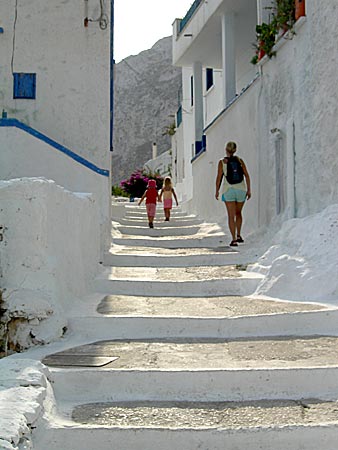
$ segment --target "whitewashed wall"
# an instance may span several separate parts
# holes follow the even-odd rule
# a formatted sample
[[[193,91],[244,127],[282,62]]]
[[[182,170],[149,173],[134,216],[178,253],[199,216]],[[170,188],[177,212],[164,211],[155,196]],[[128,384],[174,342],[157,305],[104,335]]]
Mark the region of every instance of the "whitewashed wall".
[[[256,84],[248,91],[213,125],[206,131],[207,141],[207,151],[200,156],[192,163],[193,169],[193,198],[191,204],[192,212],[200,214],[206,219],[226,224],[226,212],[224,203],[215,199],[215,182],[217,171],[218,161],[225,156],[225,143],[231,140],[237,142],[238,146],[237,154],[244,159],[251,176],[253,196],[244,208],[244,222],[243,227],[244,233],[258,227],[260,206],[258,189],[259,181],[257,153],[257,135],[255,123],[257,116],[257,109],[256,100],[259,87]],[[270,187],[273,181],[266,179],[265,184],[266,189],[262,189],[260,194],[267,198],[270,194]],[[242,123],[250,123],[250,127],[244,128]],[[268,202],[262,198],[263,204]]]
[[[60,336],[69,316],[69,310],[74,307],[74,301],[83,301],[83,296],[88,293],[93,279],[99,270],[100,240],[97,205],[90,195],[72,193],[43,178],[24,178],[0,182],[0,223],[3,229],[0,245],[1,285],[6,306],[18,321],[13,339],[19,340],[20,347],[30,346],[31,333],[38,342],[47,342]]]
[[[80,192],[92,193],[97,210],[97,221],[101,235],[101,253],[108,248],[110,241],[109,237],[110,223],[110,184],[109,177],[103,176],[95,172],[54,148],[24,131],[14,127],[0,127],[0,180],[9,180],[13,178],[28,177],[44,177],[51,180],[71,191]]]
[[[109,169],[109,120],[110,50],[109,27],[102,32],[97,23],[89,23],[88,28],[84,27],[84,19],[87,15],[95,19],[100,15],[99,0],[88,0],[88,13],[86,9],[86,2],[82,0],[18,0],[16,5],[16,1],[0,1],[1,27],[5,30],[0,36],[0,110],[5,109],[9,116],[20,120],[81,155],[100,167]],[[36,100],[13,100],[13,81],[12,72],[36,73],[37,85]],[[109,1],[105,0],[107,14],[110,19]]]
[[[204,98],[204,122],[207,126],[218,114],[222,110],[223,106],[223,99],[221,94],[220,96],[220,92],[222,92],[222,87],[223,83],[222,78],[222,73],[218,68],[217,71],[214,71],[214,84],[207,92],[205,89]]]
[[[171,150],[170,150],[161,154],[155,158],[148,161],[143,165],[144,169],[149,170],[152,172],[158,172],[163,176],[170,175],[172,168],[172,159]]]
[[[301,217],[320,211],[327,206],[338,202],[338,129],[335,123],[338,111],[338,85],[334,82],[338,61],[337,39],[338,7],[335,1],[330,0],[324,4],[318,0],[307,1],[307,18],[296,25],[296,35],[277,43],[277,57],[262,62],[260,78],[207,130],[207,152],[192,163],[193,193],[189,208],[204,217],[225,220],[224,207],[213,200],[217,162],[223,154],[224,142],[234,139],[238,144],[238,154],[245,159],[252,178],[253,197],[246,205],[244,211],[245,220],[244,233],[254,231],[274,220],[282,221],[293,216]],[[281,191],[284,203],[282,210],[278,215],[278,199]]]

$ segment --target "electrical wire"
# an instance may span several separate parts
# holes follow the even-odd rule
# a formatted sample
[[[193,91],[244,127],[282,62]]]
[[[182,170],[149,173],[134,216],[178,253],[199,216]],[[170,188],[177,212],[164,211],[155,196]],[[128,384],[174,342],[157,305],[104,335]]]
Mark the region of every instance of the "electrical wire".
[[[16,32],[16,28],[18,13],[18,0],[16,0],[15,3],[15,11],[13,28],[13,32],[12,49],[11,63],[11,67],[12,75],[14,72],[14,60],[15,48]]]
[[[100,17],[99,15],[98,19],[88,19],[89,22],[98,22],[101,30],[106,30],[109,22],[108,17],[106,13],[105,0],[100,0]]]

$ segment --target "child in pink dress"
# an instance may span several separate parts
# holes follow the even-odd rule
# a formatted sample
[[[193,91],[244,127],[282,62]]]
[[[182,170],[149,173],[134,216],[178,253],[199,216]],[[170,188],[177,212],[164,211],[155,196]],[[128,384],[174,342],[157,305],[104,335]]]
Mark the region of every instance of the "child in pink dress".
[[[146,199],[146,206],[148,218],[149,227],[154,229],[154,227],[153,223],[156,212],[156,204],[159,199],[159,197],[156,186],[156,181],[154,180],[149,180],[148,183],[147,188],[143,195],[138,204],[140,206],[143,201],[145,197]]]
[[[163,197],[163,204],[165,217],[165,221],[169,221],[170,219],[170,213],[172,208],[172,204],[173,202],[172,197],[174,197],[176,202],[177,207],[178,206],[178,202],[176,194],[172,186],[171,178],[170,177],[166,177],[164,181],[164,183],[159,196],[161,202]]]

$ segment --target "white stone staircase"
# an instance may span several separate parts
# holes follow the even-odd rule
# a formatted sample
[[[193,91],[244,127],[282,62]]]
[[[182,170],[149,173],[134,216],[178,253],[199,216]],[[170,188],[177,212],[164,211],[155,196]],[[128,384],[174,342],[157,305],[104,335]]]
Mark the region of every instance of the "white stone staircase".
[[[46,415],[45,428],[39,428],[36,433],[41,450],[109,450],[221,450],[251,449],[256,450],[332,450],[337,448],[338,426],[338,365],[337,310],[323,305],[282,302],[252,297],[261,276],[245,271],[245,245],[234,250],[227,246],[228,240],[217,225],[207,224],[179,210],[174,210],[170,224],[163,222],[162,212],[158,212],[154,230],[148,229],[144,208],[131,204],[115,207],[112,236],[112,248],[105,258],[105,269],[96,281],[96,294],[70,321],[72,333],[84,335],[85,343],[47,356],[44,361],[50,367],[57,408]]]

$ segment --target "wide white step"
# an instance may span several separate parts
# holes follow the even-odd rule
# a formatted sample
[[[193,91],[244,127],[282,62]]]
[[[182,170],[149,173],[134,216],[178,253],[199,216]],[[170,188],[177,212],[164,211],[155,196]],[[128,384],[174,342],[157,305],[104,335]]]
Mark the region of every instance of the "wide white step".
[[[248,258],[246,255],[227,246],[222,247],[208,248],[170,249],[155,247],[131,247],[123,245],[115,245],[112,246],[110,251],[104,255],[104,266],[134,267],[185,267],[210,266],[217,266],[230,264],[243,264],[248,262]]]
[[[318,335],[328,333],[335,334],[337,330],[338,310],[317,310],[315,305],[308,310],[295,307],[291,308],[284,302],[271,306],[257,305],[258,299],[234,297],[229,300],[225,297],[223,308],[218,303],[222,298],[166,298],[159,297],[149,298],[121,296],[108,296],[117,299],[110,302],[102,301],[97,312],[79,311],[69,321],[69,329],[82,335],[91,340],[100,339],[113,339],[186,338],[222,338],[226,339],[297,335],[301,336],[313,334]],[[284,303],[287,307],[283,308]]]
[[[161,221],[160,218],[156,216],[155,221],[155,227],[167,227],[190,226],[195,226],[199,225],[203,223],[203,221],[195,218],[182,218],[178,219],[178,218],[173,219],[168,222],[164,221],[162,217]],[[146,217],[133,216],[129,218],[115,218],[114,221],[118,222],[122,225],[135,226],[140,225],[142,226],[147,223]]]
[[[58,402],[142,401],[146,400],[179,401],[235,401],[269,399],[291,399],[314,398],[331,399],[338,398],[338,385],[336,381],[338,373],[338,337],[328,336],[305,337],[294,337],[229,340],[217,339],[107,340],[70,348],[46,357],[43,362],[51,368],[55,395]]]
[[[41,429],[38,437],[39,447],[33,447],[37,450],[51,450],[70,449],[69,442],[73,443],[70,450],[198,450],[242,450],[246,449],[257,450],[337,450],[338,428],[337,423],[329,424],[294,425],[275,427],[259,427],[231,429],[223,429],[218,427],[194,429],[182,429],[153,427],[141,428],[133,426],[124,428],[110,427],[106,425],[94,426],[76,424],[72,422],[67,424],[68,428],[63,428],[59,426],[49,427],[46,434]]]
[[[121,225],[117,226],[117,230],[124,235],[153,236],[164,236],[162,237],[171,236],[192,236],[196,234],[201,230],[199,226],[175,226],[166,227],[161,224],[162,226],[158,228],[156,221],[152,230],[146,223],[141,224],[137,226],[133,226]]]
[[[113,244],[131,246],[154,247],[178,249],[183,248],[203,248],[207,247],[212,248],[218,248],[221,246],[227,246],[229,243],[229,239],[225,238],[223,234],[221,234],[210,236],[204,236],[196,235],[193,237],[159,237],[154,235],[146,237],[138,236],[131,237],[115,236],[113,238]]]
[[[95,287],[97,292],[131,295],[152,296],[158,297],[163,296],[210,296],[239,295],[243,296],[252,294],[255,290],[262,279],[262,275],[255,273],[238,270],[233,266],[221,266],[213,267],[206,266],[202,267],[182,268],[144,268],[114,267],[105,269],[95,281]]]

